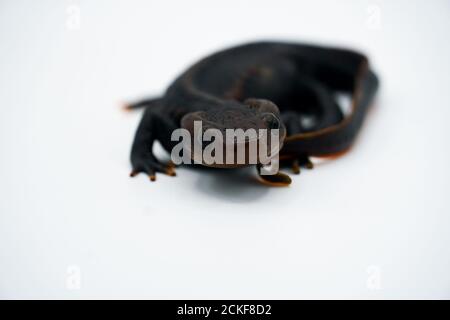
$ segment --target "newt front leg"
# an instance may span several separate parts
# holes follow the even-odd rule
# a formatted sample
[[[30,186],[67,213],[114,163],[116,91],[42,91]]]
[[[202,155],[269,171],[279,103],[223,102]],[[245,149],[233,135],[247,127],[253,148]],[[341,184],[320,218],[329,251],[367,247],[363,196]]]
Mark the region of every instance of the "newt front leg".
[[[132,169],[130,176],[134,177],[139,173],[146,173],[149,177],[151,181],[155,181],[157,172],[163,173],[171,176],[175,176],[174,166],[171,164],[166,165],[159,162],[159,160],[153,155],[153,143],[157,140],[164,144],[171,139],[167,140],[167,134],[176,128],[175,124],[170,120],[162,116],[150,108],[147,108],[136,132],[131,152],[131,159]]]

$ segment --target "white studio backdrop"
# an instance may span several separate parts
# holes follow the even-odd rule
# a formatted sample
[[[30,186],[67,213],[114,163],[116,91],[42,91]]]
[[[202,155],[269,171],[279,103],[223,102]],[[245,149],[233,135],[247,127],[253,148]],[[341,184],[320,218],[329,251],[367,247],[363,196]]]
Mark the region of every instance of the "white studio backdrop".
[[[152,1],[20,1],[0,1],[0,298],[224,298],[247,299],[356,298],[360,299],[403,298],[450,298],[450,217],[449,191],[450,47],[450,2],[444,1]],[[276,39],[344,46],[367,52],[382,82],[378,98],[351,152],[336,160],[318,163],[315,169],[294,177],[290,188],[270,188],[253,182],[254,170],[209,172],[180,168],[176,178],[160,175],[154,184],[143,175],[130,179],[128,152],[141,114],[121,112],[120,103],[162,93],[174,77],[199,58],[227,46],[258,39]],[[158,156],[167,156],[158,145]]]

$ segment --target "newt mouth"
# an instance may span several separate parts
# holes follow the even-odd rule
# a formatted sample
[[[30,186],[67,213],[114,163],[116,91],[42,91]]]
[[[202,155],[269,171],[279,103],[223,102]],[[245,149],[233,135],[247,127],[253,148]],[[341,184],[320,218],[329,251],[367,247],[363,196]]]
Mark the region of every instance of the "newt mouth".
[[[191,139],[183,140],[183,149],[194,163],[210,167],[225,168],[233,168],[256,164],[266,164],[277,158],[286,136],[286,131],[283,125],[275,115],[271,115],[265,114],[263,117],[264,121],[272,117],[272,128],[226,128],[208,121],[196,120],[189,124],[184,129],[188,131]]]
[[[235,168],[250,165],[254,165],[262,163],[267,164],[275,158],[278,159],[279,153],[281,149],[284,136],[280,138],[277,132],[274,139],[263,137],[264,138],[254,137],[237,138],[233,139],[227,138],[221,141],[205,141],[198,137],[191,143],[184,144],[184,150],[190,155],[190,159],[195,163],[210,167],[223,168]]]

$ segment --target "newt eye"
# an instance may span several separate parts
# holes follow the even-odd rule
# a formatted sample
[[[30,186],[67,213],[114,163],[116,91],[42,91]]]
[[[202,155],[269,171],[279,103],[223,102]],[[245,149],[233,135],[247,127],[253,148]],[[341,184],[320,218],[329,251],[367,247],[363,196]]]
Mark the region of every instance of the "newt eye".
[[[263,122],[264,120],[266,124],[268,129],[279,129],[280,127],[280,122],[278,118],[272,113],[264,113],[262,116]]]

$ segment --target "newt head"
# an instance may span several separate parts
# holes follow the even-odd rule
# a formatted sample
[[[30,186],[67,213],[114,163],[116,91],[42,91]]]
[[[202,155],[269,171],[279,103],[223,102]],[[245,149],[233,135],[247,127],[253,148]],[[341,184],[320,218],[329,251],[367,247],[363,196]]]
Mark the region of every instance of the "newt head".
[[[280,113],[277,106],[268,100],[258,99],[248,99],[243,102],[229,101],[222,106],[186,114],[181,121],[181,127],[189,132],[191,139],[190,143],[183,145],[192,160],[205,166],[225,168],[231,168],[254,164],[268,164],[273,158],[277,157],[286,136],[286,129],[280,118]]]

